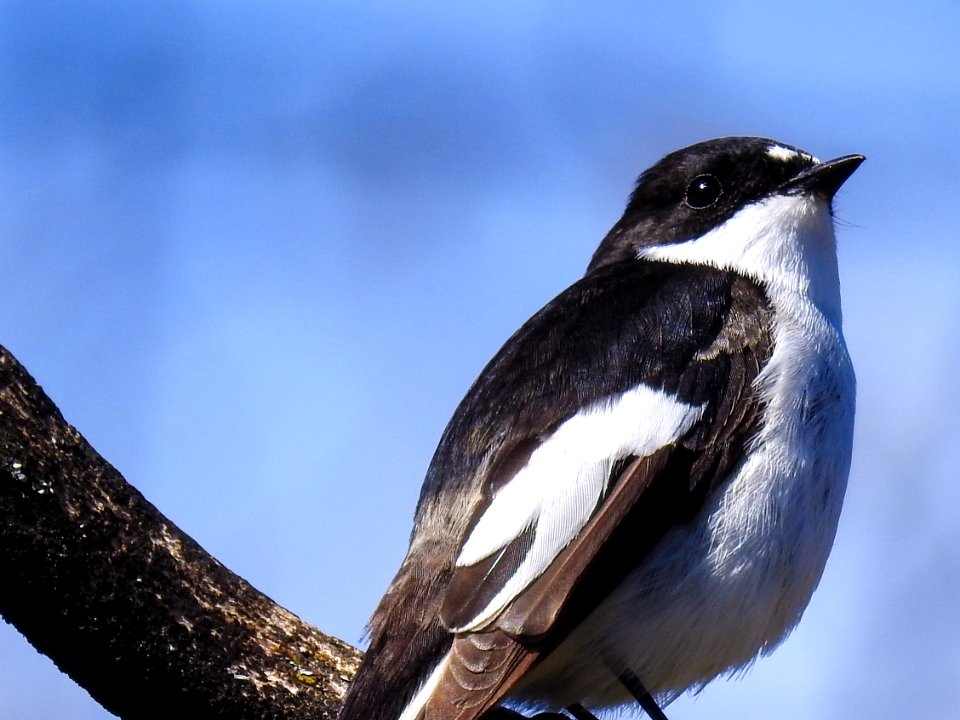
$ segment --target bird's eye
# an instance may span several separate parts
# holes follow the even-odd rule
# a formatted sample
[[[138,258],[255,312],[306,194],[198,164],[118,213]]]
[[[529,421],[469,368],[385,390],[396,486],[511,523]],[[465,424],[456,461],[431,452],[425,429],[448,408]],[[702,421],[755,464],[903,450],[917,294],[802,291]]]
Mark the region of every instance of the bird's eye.
[[[695,177],[688,186],[686,190],[684,201],[691,209],[702,209],[713,205],[719,198],[723,191],[722,185],[716,177],[708,174]]]

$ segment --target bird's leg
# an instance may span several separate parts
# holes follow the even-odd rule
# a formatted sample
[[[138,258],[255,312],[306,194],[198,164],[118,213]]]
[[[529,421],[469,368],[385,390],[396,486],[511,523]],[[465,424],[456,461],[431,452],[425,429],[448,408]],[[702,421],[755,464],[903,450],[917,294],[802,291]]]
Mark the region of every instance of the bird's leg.
[[[646,688],[637,676],[629,670],[625,670],[618,675],[619,680],[634,697],[652,720],[668,720],[666,715]]]

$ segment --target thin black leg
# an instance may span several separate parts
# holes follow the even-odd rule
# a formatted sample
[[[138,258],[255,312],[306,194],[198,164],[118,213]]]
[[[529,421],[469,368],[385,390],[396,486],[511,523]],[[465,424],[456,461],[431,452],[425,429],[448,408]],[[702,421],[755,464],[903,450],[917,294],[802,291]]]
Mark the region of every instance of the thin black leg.
[[[627,670],[620,673],[618,678],[639,703],[647,714],[653,720],[669,720],[655,700],[637,676],[630,671]]]

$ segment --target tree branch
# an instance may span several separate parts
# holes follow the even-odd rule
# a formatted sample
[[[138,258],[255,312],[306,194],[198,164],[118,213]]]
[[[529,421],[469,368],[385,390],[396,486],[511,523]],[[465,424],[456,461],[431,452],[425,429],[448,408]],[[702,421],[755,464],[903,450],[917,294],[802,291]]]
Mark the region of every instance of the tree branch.
[[[16,359],[0,346],[0,614],[108,710],[127,720],[180,717],[266,719],[333,719],[361,653],[298,619],[219,563],[150,504],[65,421],[58,410]]]

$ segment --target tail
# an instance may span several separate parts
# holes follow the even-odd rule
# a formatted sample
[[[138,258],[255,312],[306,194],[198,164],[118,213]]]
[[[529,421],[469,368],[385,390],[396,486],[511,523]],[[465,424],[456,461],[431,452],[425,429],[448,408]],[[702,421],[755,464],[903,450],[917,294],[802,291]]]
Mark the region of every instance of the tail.
[[[447,652],[453,640],[452,635],[441,625],[439,609],[442,585],[446,578],[445,572],[425,572],[419,564],[424,556],[407,556],[371,618],[369,626],[371,642],[338,716],[338,720],[398,720],[404,708],[417,693]],[[425,557],[436,562],[435,553]]]
[[[449,645],[449,635],[442,629],[436,628],[431,632],[422,630],[416,635],[402,640],[393,633],[386,633],[374,638],[349,689],[343,705],[338,716],[338,720],[398,720],[406,707],[429,678],[429,673],[441,663]]]
[[[483,633],[472,633],[455,636],[440,657],[430,664],[414,686],[409,681],[401,693],[397,687],[385,685],[382,676],[374,664],[361,668],[338,720],[476,720],[497,704],[538,658],[536,654],[498,629]]]

